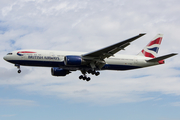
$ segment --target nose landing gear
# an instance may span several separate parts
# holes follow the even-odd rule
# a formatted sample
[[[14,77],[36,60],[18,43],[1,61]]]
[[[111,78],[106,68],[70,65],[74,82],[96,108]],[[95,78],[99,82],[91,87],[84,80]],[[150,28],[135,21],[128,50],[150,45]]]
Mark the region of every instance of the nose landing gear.
[[[21,73],[21,70],[18,70],[18,73]]]
[[[16,72],[21,73],[20,66],[19,64],[15,64],[15,65],[18,69],[18,71]]]

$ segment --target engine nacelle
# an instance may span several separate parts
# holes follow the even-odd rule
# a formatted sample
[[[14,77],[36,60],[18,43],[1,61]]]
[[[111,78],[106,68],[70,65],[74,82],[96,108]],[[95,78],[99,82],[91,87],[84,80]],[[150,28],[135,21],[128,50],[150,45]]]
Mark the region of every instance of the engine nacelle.
[[[51,72],[52,76],[65,76],[70,73],[72,73],[68,70],[65,70],[57,67],[53,67],[52,69],[51,67]]]
[[[64,64],[68,66],[75,66],[82,65],[83,61],[83,59],[79,56],[65,56],[64,59]]]

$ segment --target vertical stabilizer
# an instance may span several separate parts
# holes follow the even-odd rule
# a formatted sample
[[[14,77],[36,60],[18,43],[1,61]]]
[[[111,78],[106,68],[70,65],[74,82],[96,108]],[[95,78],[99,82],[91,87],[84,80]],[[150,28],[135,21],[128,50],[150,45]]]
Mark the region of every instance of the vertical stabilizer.
[[[163,34],[160,34],[156,35],[156,36],[143,50],[137,55],[142,56],[153,58],[156,58],[157,55],[159,50],[160,45],[162,40]]]

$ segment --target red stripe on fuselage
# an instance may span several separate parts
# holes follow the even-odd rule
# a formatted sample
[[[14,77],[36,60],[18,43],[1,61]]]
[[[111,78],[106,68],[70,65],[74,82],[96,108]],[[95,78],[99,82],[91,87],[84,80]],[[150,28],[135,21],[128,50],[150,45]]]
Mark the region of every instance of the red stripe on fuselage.
[[[162,39],[162,37],[160,37],[155,40],[150,42],[147,46],[150,46],[154,44],[159,44],[160,46]]]
[[[27,51],[21,51],[19,52],[17,53],[35,53],[37,52]]]

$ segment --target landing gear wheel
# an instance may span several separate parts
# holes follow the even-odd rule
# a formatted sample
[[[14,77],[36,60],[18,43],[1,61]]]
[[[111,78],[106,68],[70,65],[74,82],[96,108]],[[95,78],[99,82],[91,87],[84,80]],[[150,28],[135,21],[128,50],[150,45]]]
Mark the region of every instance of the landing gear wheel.
[[[86,81],[90,81],[91,79],[89,76],[86,80]]]
[[[90,81],[91,79],[89,76],[88,78],[86,74],[89,73],[93,74],[91,73],[94,71],[90,70],[88,71],[84,70],[81,70],[82,75],[78,77],[80,78],[78,79],[84,79],[82,80]],[[95,75],[95,72],[94,73]]]
[[[94,75],[95,73],[95,71],[92,71],[91,74]]]
[[[21,73],[21,70],[18,70],[18,73]]]
[[[79,79],[83,79],[83,78],[82,74],[80,77],[79,75]]]
[[[100,73],[101,72],[96,72],[95,74],[97,77]]]
[[[92,78],[85,76],[81,75],[80,74],[79,79],[87,80],[85,81],[90,81],[91,79]]]
[[[84,75],[83,80],[86,80],[86,77]]]

